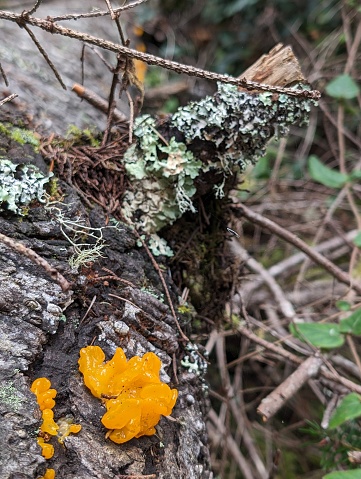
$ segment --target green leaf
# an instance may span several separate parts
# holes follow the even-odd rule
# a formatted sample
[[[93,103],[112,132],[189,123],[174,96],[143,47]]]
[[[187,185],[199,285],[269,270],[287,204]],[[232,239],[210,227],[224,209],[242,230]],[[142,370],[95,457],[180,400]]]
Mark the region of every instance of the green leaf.
[[[352,99],[356,97],[360,93],[360,89],[357,83],[347,74],[341,74],[332,80],[326,87],[326,91],[328,95],[334,98],[339,99]]]
[[[271,170],[268,156],[264,156],[259,159],[252,171],[252,176],[253,176],[258,179],[269,179],[271,175]]]
[[[340,323],[340,332],[343,333],[349,333],[357,336],[361,336],[361,308],[360,308],[356,310],[351,315],[346,318],[341,320]]]
[[[311,155],[308,160],[308,167],[309,173],[312,179],[328,187],[333,188],[339,188],[343,187],[345,183],[349,180],[349,176],[338,171],[332,169],[326,166],[321,162],[317,156]]]
[[[357,247],[361,247],[361,231],[359,231],[356,236],[353,240],[353,242]]]
[[[354,393],[350,393],[344,397],[340,404],[335,411],[330,420],[329,425],[329,429],[333,429],[338,427],[346,421],[357,418],[361,416],[361,395]]]
[[[290,324],[290,330],[293,335],[304,341],[306,340],[314,346],[318,348],[330,349],[342,346],[344,342],[344,336],[340,332],[340,328],[338,324],[314,323],[297,323],[296,325]]]
[[[351,305],[348,301],[342,300],[338,300],[340,301],[336,301],[336,307],[341,311],[349,311],[351,307]]]
[[[361,170],[353,170],[350,174],[350,180],[352,181],[356,181],[361,179]]]
[[[329,473],[325,475],[322,479],[361,479],[361,471],[359,470],[351,470],[347,471],[338,471]]]

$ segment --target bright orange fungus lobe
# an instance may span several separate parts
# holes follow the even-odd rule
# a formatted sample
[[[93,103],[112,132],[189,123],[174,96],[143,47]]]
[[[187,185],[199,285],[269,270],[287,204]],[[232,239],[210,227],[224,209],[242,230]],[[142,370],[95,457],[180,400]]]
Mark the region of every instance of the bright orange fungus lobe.
[[[44,409],[42,412],[42,416],[43,422],[40,428],[40,429],[43,433],[47,433],[54,436],[57,435],[57,431],[59,427],[55,422],[53,418],[54,414],[52,410],[50,409]]]
[[[97,346],[89,346],[80,350],[79,369],[84,377],[84,383],[89,388],[93,395],[104,400],[107,411],[101,420],[105,427],[111,430],[107,436],[116,443],[123,443],[135,437],[137,438],[143,435],[152,435],[156,432],[154,427],[159,421],[161,415],[170,415],[178,396],[178,391],[161,382],[159,376],[161,361],[153,352],[146,353],[142,358],[136,356],[127,361],[122,349],[118,347],[111,361],[104,363],[105,356],[101,348]]]
[[[55,399],[57,392],[55,389],[50,389],[51,384],[48,378],[38,378],[32,383],[31,390],[37,397],[37,401],[41,411],[45,409],[52,409],[55,405],[54,397]]]
[[[40,437],[38,437],[37,440],[38,445],[42,448],[42,456],[46,459],[50,459],[54,454],[54,448],[51,444],[44,441],[44,438]]]
[[[54,414],[52,409],[55,405],[54,399],[57,393],[56,389],[50,389],[51,385],[50,381],[46,378],[37,378],[32,384],[30,389],[36,396],[39,407],[42,412],[42,423],[40,427],[41,434],[37,439],[37,443],[42,449],[42,456],[49,460],[54,454],[54,446],[46,441],[50,440],[48,436],[59,436],[58,441],[62,444],[65,437],[72,433],[80,432],[81,426],[76,424],[72,424],[71,419],[59,420],[59,426],[54,420]],[[52,479],[56,476],[52,469],[48,469],[43,478],[44,479]]]
[[[54,479],[55,477],[55,470],[53,469],[47,469],[44,476],[43,476],[38,479]]]

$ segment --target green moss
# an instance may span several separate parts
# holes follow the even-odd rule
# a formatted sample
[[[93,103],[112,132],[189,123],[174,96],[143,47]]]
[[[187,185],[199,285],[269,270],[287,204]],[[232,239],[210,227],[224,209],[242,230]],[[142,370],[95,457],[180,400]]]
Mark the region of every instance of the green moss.
[[[186,304],[182,304],[184,305],[179,305],[177,309],[180,314],[187,314],[191,313],[191,308]]]
[[[23,128],[18,127],[14,127],[8,123],[0,123],[0,132],[10,138],[14,141],[20,144],[20,145],[29,144],[33,146],[35,151],[38,152],[39,147],[40,143],[39,140],[34,133],[30,130]]]
[[[58,192],[59,186],[58,182],[58,178],[54,177],[50,179],[48,189],[48,193],[50,197],[55,198],[53,197],[58,197],[59,193]]]
[[[82,130],[78,128],[78,127],[74,125],[70,125],[67,130],[65,137],[73,142],[82,144],[86,143],[91,145],[93,147],[99,147],[101,143],[98,133],[95,129],[89,128]]]

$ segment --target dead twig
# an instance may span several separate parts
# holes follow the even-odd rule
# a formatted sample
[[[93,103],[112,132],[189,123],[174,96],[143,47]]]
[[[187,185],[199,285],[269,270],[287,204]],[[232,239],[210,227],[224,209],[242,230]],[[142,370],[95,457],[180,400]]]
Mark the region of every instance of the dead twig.
[[[156,479],[156,475],[155,474],[151,474],[149,475],[121,475],[115,476],[119,479]]]
[[[284,381],[273,391],[265,398],[261,402],[261,403],[257,409],[258,414],[262,415],[262,420],[266,422],[275,415],[278,410],[292,397],[293,397],[300,388],[310,379],[317,376],[324,359],[316,355],[308,358]]]
[[[108,102],[95,93],[93,91],[78,84],[73,84],[72,90],[81,98],[85,100],[99,110],[106,114],[107,114],[109,107]],[[116,108],[115,108],[113,112],[113,119],[117,122],[127,122],[128,120],[126,116]]]
[[[287,88],[276,86],[266,85],[258,82],[247,80],[244,78],[237,78],[222,74],[219,74],[169,60],[135,50],[91,35],[61,26],[52,21],[42,19],[4,11],[0,11],[0,18],[18,23],[21,22],[35,26],[53,34],[57,34],[76,39],[89,44],[95,45],[107,50],[126,55],[126,56],[140,60],[151,65],[156,65],[175,72],[210,80],[236,85],[248,90],[259,90],[286,94],[292,96],[303,98],[320,99],[320,92],[315,90],[307,90]]]
[[[156,261],[145,242],[141,237],[139,233],[135,229],[134,232],[141,243],[147,253],[154,267],[157,272],[162,284],[164,291],[166,295],[169,306],[171,310],[172,315],[178,330],[183,340],[189,342],[189,339],[182,330],[179,323],[170,295],[169,291],[158,263]]]
[[[271,351],[285,358],[298,365],[302,364],[303,359],[276,345],[258,336],[251,331],[247,328],[241,326],[237,329],[241,334],[247,337],[253,341],[257,344],[261,345],[266,350]],[[320,374],[325,378],[332,381],[336,382],[346,387],[349,390],[361,394],[361,385],[355,383],[339,375],[334,372],[329,371],[325,366],[321,366],[320,370]]]
[[[93,297],[91,302],[86,312],[82,318],[79,323],[80,326],[86,318],[90,312],[96,300],[97,296],[95,294],[94,297]]]
[[[92,18],[110,15],[109,9],[108,11],[96,11],[88,13],[76,14],[69,14],[60,16],[56,16],[48,17],[50,21],[57,21],[76,20],[84,18]],[[118,14],[147,2],[149,0],[137,0],[132,3],[113,9],[114,14]]]
[[[43,258],[31,249],[5,235],[0,232],[0,241],[10,248],[22,255],[25,256],[37,265],[43,268],[60,286],[64,292],[65,292],[71,289],[71,284],[62,275]]]
[[[19,23],[20,26],[25,29],[43,57],[53,72],[55,76],[64,90],[68,89],[67,88],[55,66],[50,59],[46,52],[41,45],[32,31],[28,28],[26,24],[21,24]]]
[[[31,15],[36,12],[36,11],[41,4],[42,2],[42,0],[36,0],[36,1],[33,7],[28,11],[24,12],[25,15]]]
[[[211,409],[208,414],[208,418],[213,424],[215,428],[208,428],[210,435],[212,440],[219,440],[220,437],[225,436],[226,445],[229,452],[238,465],[245,479],[254,479],[253,474],[246,459],[240,450],[239,446],[230,435],[226,433],[226,430],[223,422],[214,410],[215,409]]]
[[[0,107],[4,105],[6,103],[13,100],[14,98],[18,97],[18,94],[12,94],[0,101]]]
[[[0,73],[4,80],[6,86],[8,87],[9,85],[9,83],[6,75],[5,72],[2,67],[1,62],[0,65]]]
[[[316,263],[323,267],[334,277],[354,290],[359,294],[361,294],[361,284],[355,281],[346,273],[329,260],[309,246],[303,241],[292,233],[288,231],[262,215],[254,212],[249,208],[242,204],[233,205],[232,208],[241,212],[241,214],[253,223],[266,228],[273,233],[299,249],[303,252]]]
[[[285,297],[285,293],[276,281],[272,275],[257,261],[249,255],[245,248],[243,248],[239,242],[235,239],[233,239],[230,244],[232,252],[240,258],[250,270],[259,274],[259,275],[267,285],[272,292],[277,302],[282,313],[286,318],[291,319],[295,317],[296,313],[293,306],[289,300]]]

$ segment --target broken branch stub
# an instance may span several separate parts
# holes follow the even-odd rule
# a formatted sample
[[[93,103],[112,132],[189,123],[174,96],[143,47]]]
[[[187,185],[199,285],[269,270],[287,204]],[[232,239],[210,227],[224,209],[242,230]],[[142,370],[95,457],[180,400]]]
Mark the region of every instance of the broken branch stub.
[[[262,420],[266,422],[275,415],[278,410],[291,398],[295,395],[298,390],[310,379],[317,376],[323,363],[322,357],[318,356],[313,356],[308,358],[281,384],[265,398],[262,401],[256,412],[262,416]]]

